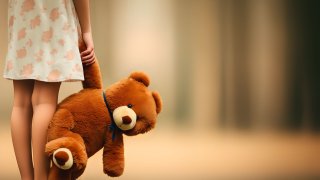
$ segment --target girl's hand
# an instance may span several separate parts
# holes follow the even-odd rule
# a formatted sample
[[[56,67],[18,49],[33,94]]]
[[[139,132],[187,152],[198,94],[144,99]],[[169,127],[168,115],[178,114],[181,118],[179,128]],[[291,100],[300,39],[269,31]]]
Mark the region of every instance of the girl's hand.
[[[95,58],[94,47],[93,40],[91,32],[85,32],[87,33],[83,33],[82,36],[84,42],[86,46],[86,50],[85,50],[80,53],[81,57],[82,63],[87,66],[93,64],[95,62]]]

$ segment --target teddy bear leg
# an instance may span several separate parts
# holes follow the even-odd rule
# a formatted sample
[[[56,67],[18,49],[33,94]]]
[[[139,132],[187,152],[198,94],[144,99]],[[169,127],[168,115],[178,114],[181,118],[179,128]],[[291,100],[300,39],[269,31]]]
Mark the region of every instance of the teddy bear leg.
[[[63,136],[61,138],[55,139],[51,141],[46,144],[46,153],[50,156],[51,156],[54,164],[61,169],[65,169],[64,170],[68,169],[73,168],[77,171],[79,171],[86,167],[87,160],[87,155],[85,145],[83,140],[81,136],[75,133],[68,131],[70,132],[65,132]]]
[[[71,174],[71,179],[74,180],[75,180],[82,175],[85,169],[85,167],[83,168],[82,169],[77,171],[73,171]]]
[[[60,169],[59,173],[63,175],[63,177],[68,177],[68,179],[76,179],[83,174],[84,171],[86,166],[79,167],[79,166],[74,169],[70,169],[73,165],[73,157],[70,150],[66,148],[58,148],[54,153],[52,157],[53,166],[52,167]]]
[[[54,164],[52,164],[52,168],[51,166],[49,173],[48,180],[75,180],[82,175],[85,169],[85,168],[82,169],[78,171],[72,171],[71,169],[67,170],[64,170],[59,168]]]
[[[71,180],[71,170],[63,170],[59,168],[54,164],[52,164],[52,168],[51,166],[49,173],[48,180]]]

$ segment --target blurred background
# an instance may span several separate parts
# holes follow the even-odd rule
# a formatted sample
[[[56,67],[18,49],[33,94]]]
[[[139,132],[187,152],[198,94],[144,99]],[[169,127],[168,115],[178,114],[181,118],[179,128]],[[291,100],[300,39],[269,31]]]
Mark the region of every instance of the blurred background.
[[[118,179],[300,179],[320,179],[320,173],[320,56],[320,1],[310,0],[181,0],[90,0],[91,15],[96,54],[100,62],[104,83],[106,87],[136,70],[147,72],[151,79],[151,89],[159,91],[163,99],[164,107],[159,117],[157,127],[149,133],[133,137],[125,137],[125,147],[126,165],[124,174]],[[20,179],[13,151],[9,126],[13,95],[12,82],[0,77],[1,94],[0,125],[0,179]],[[0,69],[3,70],[7,47],[7,0],[0,0]],[[81,179],[109,179],[102,171],[102,155],[101,150],[89,160],[87,168]],[[63,83],[60,93],[60,100],[81,89],[79,81],[72,83]]]

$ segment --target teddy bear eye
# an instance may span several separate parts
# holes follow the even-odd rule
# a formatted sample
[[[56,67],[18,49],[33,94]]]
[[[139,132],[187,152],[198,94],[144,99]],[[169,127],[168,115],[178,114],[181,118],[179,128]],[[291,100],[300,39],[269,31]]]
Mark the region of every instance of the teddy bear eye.
[[[134,106],[132,104],[128,104],[127,106],[128,108],[132,108]]]

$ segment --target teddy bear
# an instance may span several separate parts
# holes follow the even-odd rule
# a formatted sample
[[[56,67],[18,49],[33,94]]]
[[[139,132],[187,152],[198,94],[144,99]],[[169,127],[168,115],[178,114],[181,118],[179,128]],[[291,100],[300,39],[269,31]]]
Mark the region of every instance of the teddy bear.
[[[112,177],[116,177],[122,175],[124,168],[124,148],[123,135],[132,136],[144,133],[154,128],[157,117],[162,108],[162,101],[158,92],[149,90],[148,88],[150,81],[148,76],[142,72],[133,72],[129,76],[113,84],[105,90],[102,87],[102,80],[99,66],[97,60],[94,64],[84,67],[84,75],[85,79],[82,83],[83,89],[77,93],[71,95],[58,104],[57,109],[52,119],[49,124],[47,138],[46,153],[52,161],[48,179],[57,179],[61,180],[66,179],[75,179],[82,175],[85,169],[88,158],[103,148],[103,172]]]

